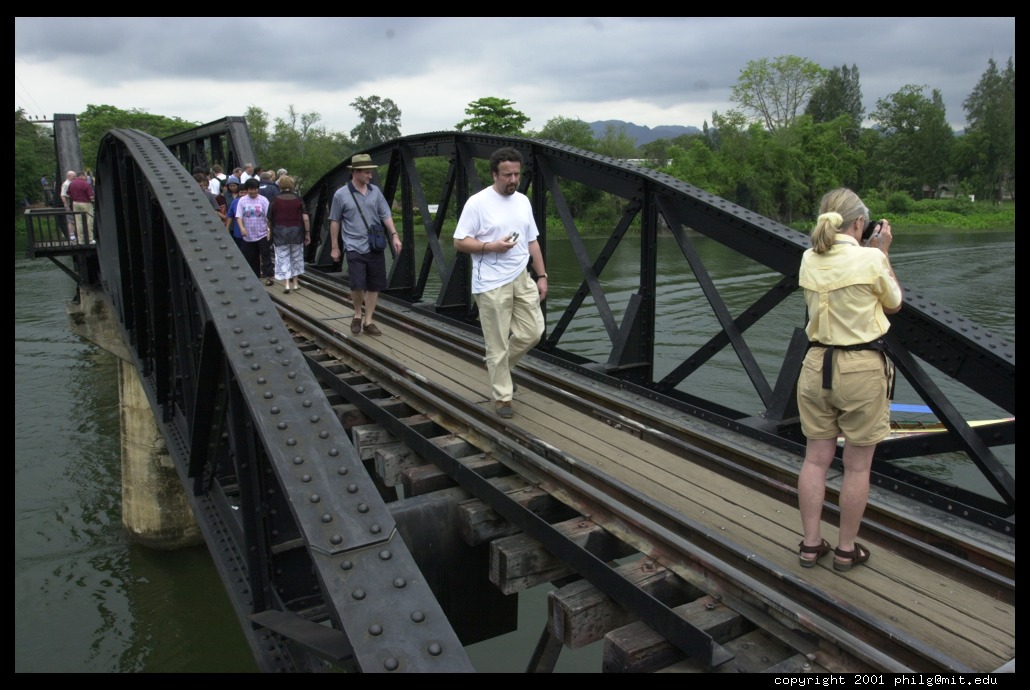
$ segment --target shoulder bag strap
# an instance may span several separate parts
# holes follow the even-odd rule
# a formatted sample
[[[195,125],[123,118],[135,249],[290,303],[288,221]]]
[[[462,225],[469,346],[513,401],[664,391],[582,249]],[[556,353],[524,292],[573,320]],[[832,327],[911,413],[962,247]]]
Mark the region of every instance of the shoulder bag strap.
[[[363,213],[362,209],[361,204],[357,199],[353,188],[349,182],[348,184],[348,188],[353,198],[357,209],[368,232],[372,231],[371,230]]]

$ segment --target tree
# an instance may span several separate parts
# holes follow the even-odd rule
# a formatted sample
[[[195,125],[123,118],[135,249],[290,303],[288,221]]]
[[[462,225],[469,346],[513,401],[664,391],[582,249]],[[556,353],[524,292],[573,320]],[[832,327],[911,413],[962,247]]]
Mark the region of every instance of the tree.
[[[478,132],[503,136],[520,136],[523,128],[531,119],[521,112],[513,108],[514,102],[509,100],[495,97],[484,97],[470,103],[465,112],[470,117],[456,124],[455,128],[459,131],[465,131]]]
[[[367,149],[401,136],[400,129],[401,111],[392,99],[383,99],[378,96],[374,95],[367,98],[357,98],[349,104],[358,111],[360,123],[350,131],[350,136],[354,139],[359,150]]]
[[[298,113],[291,104],[284,119],[277,117],[267,149],[261,160],[264,167],[287,168],[294,179],[297,190],[302,190],[305,181],[315,181],[338,164],[355,150],[355,144],[343,134],[329,132],[321,122],[321,116],[318,112]]]
[[[14,188],[16,209],[24,204],[45,200],[40,180],[44,175],[48,178],[52,190],[55,182],[59,184],[63,178],[55,180],[56,166],[56,158],[52,130],[27,120],[22,109],[16,109],[15,114]]]
[[[967,118],[965,137],[969,143],[964,148],[974,155],[969,166],[971,179],[977,194],[985,198],[995,200],[999,199],[1010,177],[1014,178],[1015,160],[1015,95],[1014,62],[1010,56],[1005,71],[1000,73],[993,58],[988,60],[988,67],[971,93],[963,103]]]
[[[881,127],[880,143],[876,150],[875,163],[882,172],[881,187],[886,191],[906,190],[914,199],[922,199],[925,188],[936,190],[937,185],[948,179],[950,160],[954,134],[947,122],[943,101],[939,90],[933,89],[929,98],[924,95],[925,86],[905,85],[897,92],[878,100],[872,117]]]
[[[546,139],[588,151],[596,151],[596,142],[591,128],[585,121],[558,116],[548,121],[540,132],[535,135],[536,138]],[[583,184],[560,178],[559,187],[571,214],[575,218],[580,218],[585,210],[595,204],[603,197],[599,190]],[[548,211],[549,215],[556,215],[552,199],[549,203]]]
[[[610,123],[606,125],[604,134],[597,139],[597,152],[603,155],[618,159],[637,158],[637,149],[635,141],[626,131],[625,126],[617,126]]]
[[[775,186],[779,194],[778,219],[789,224],[800,218],[811,218],[822,195],[828,190],[843,186],[857,188],[864,155],[860,149],[842,142],[841,132],[851,129],[852,115],[843,113],[835,120],[828,122],[815,122],[808,114],[798,118],[791,128],[777,132],[775,139],[779,149],[775,174],[781,176]]]
[[[853,64],[851,68],[844,66],[831,68],[822,84],[814,89],[805,112],[811,115],[815,123],[828,122],[834,120],[843,114],[849,115],[856,130],[862,124],[864,113],[858,68]]]
[[[248,129],[254,154],[258,161],[240,161],[241,166],[247,163],[256,164],[264,160],[268,150],[270,139],[268,130],[269,124],[269,117],[266,111],[254,105],[248,107],[244,116]]]
[[[122,110],[110,105],[88,105],[85,111],[78,116],[78,127],[80,147],[85,167],[94,168],[99,150],[100,141],[108,130],[118,128],[127,128],[136,129],[161,139],[198,126],[200,123],[187,121],[180,118],[152,114],[140,109]]]
[[[754,113],[765,122],[766,129],[772,131],[791,125],[813,91],[821,85],[826,75],[826,70],[810,60],[792,55],[784,55],[770,60],[766,58],[749,61],[732,90],[731,100],[746,110]]]
[[[548,121],[540,132],[536,134],[536,138],[545,139],[593,152],[596,143],[590,125],[583,120],[567,118],[559,116]]]
[[[285,118],[277,117],[270,133],[268,129],[269,115],[261,109],[254,107],[249,108],[245,117],[258,161],[263,168],[286,168],[295,181],[296,188],[302,191],[305,181],[314,182],[338,164],[356,150],[355,143],[342,133],[328,131],[321,122],[321,116],[318,112],[300,113],[290,104]]]

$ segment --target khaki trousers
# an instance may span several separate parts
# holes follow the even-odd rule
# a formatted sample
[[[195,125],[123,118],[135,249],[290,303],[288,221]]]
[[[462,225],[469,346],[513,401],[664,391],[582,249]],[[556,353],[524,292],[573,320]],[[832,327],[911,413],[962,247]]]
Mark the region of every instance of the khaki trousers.
[[[528,272],[524,271],[510,283],[475,296],[486,349],[486,360],[492,396],[495,401],[510,401],[513,393],[511,371],[526,353],[539,342],[544,332],[545,324],[540,304],[539,291]]]
[[[85,233],[79,232],[78,237],[78,241],[88,243],[94,241],[93,230],[93,202],[73,202],[73,210],[76,214],[76,220],[85,216]]]

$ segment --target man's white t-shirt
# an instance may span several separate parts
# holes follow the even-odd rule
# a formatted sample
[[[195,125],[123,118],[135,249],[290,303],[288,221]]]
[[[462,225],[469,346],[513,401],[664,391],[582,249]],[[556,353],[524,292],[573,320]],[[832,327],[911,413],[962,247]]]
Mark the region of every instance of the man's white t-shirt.
[[[506,238],[516,231],[520,233],[515,246],[506,252],[472,253],[473,271],[471,286],[472,295],[489,291],[512,282],[520,273],[526,271],[530,257],[528,248],[529,242],[535,241],[539,234],[533,215],[531,202],[524,194],[517,192],[509,196],[499,194],[492,185],[469,198],[463,209],[454,234],[454,239],[460,240],[466,237],[471,237],[482,242],[495,242]]]

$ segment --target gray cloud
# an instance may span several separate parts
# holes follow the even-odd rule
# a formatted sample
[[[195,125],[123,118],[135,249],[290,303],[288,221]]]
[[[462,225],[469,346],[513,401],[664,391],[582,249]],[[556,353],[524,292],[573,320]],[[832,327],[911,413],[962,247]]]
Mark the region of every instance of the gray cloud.
[[[625,120],[652,127],[667,124],[700,126],[714,111],[730,109],[730,90],[748,61],[790,54],[808,58],[825,67],[858,66],[866,108],[909,83],[941,90],[950,122],[960,128],[965,121],[962,105],[993,56],[1001,66],[1014,54],[1015,18],[467,18],[317,18],[15,18],[15,106],[39,116],[84,110],[88,104],[106,104],[205,122],[240,113],[253,104],[278,118],[291,103],[301,112],[320,112],[327,128],[346,132],[357,123],[351,103],[355,97],[375,95],[393,99],[401,109],[403,133],[449,129],[463,117],[468,102],[487,96],[507,98],[531,118],[530,127],[539,128],[555,116]]]

